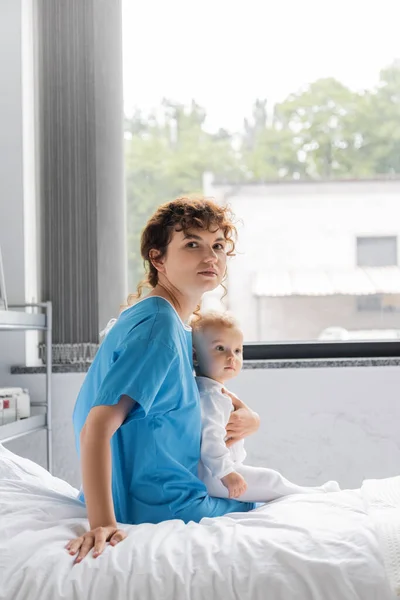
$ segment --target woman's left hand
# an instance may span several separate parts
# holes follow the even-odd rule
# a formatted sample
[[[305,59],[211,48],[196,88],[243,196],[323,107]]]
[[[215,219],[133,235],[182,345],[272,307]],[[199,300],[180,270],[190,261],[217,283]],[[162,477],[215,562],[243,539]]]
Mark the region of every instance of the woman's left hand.
[[[224,388],[222,391],[230,397],[235,409],[232,413],[226,427],[227,437],[226,446],[229,447],[238,441],[254,433],[258,430],[260,423],[260,419],[259,415],[242,402],[236,395]]]

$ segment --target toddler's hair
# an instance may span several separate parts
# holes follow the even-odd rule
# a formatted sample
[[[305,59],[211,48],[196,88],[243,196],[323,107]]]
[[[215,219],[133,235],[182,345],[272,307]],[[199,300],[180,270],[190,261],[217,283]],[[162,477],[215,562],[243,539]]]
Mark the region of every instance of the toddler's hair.
[[[190,325],[192,328],[193,334],[199,333],[212,326],[216,327],[235,328],[240,330],[240,325],[237,319],[227,312],[211,311],[206,311],[208,312],[194,314],[190,321]]]

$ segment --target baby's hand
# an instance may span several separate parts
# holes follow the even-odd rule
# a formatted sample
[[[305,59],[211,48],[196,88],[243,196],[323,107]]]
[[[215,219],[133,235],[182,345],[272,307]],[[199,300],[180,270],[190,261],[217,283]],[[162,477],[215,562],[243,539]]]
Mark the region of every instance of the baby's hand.
[[[247,489],[247,484],[245,480],[238,472],[232,472],[222,478],[221,481],[226,488],[228,489],[229,493],[229,498],[239,498]]]

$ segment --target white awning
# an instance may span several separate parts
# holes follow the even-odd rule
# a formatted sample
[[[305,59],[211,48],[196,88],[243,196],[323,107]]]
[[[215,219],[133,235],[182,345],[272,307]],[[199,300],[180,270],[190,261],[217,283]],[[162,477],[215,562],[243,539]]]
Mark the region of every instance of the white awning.
[[[272,271],[268,270],[257,273],[254,282],[252,291],[255,296],[262,297],[307,296],[320,296],[345,295],[360,296],[378,294],[400,294],[400,267],[395,266],[391,267],[383,267],[355,268],[341,271],[337,270],[276,270]]]

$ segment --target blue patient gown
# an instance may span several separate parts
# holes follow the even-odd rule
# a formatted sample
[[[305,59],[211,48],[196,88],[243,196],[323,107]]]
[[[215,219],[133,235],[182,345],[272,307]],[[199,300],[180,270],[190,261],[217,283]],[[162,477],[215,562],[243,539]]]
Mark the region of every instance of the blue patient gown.
[[[191,330],[184,325],[172,305],[162,297],[150,296],[122,313],[104,340],[88,372],[77,399],[73,418],[78,454],[80,453],[80,432],[92,407],[100,405],[115,405],[124,394],[136,401],[134,407],[123,424],[111,439],[112,461],[112,492],[117,522],[130,524],[155,523],[176,518],[186,521],[199,521],[204,517],[214,517],[237,511],[245,512],[253,508],[253,504],[207,496],[206,486],[197,477],[200,453],[201,425],[199,393],[193,375]],[[85,501],[82,492],[79,499]]]

